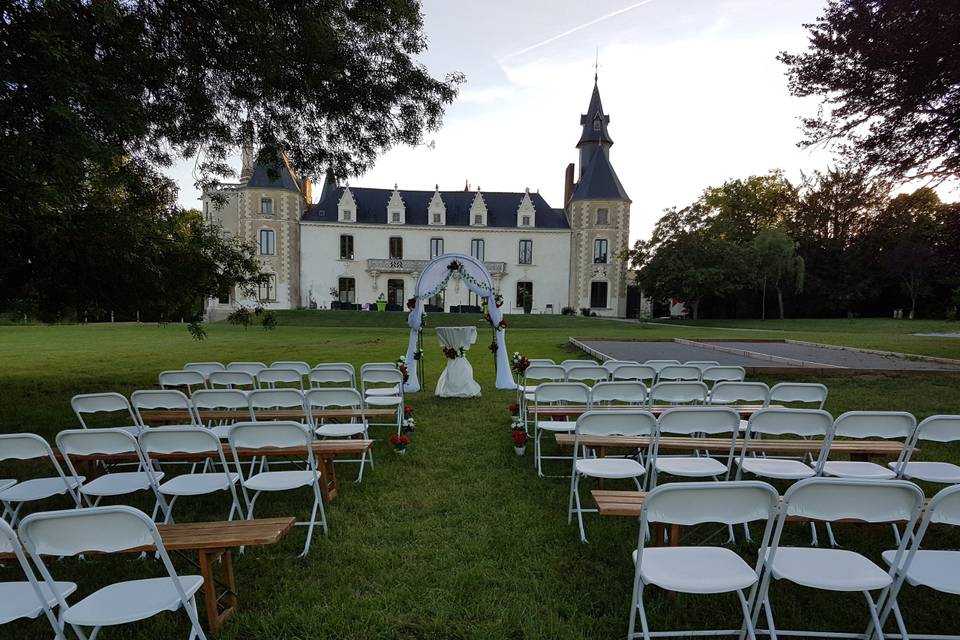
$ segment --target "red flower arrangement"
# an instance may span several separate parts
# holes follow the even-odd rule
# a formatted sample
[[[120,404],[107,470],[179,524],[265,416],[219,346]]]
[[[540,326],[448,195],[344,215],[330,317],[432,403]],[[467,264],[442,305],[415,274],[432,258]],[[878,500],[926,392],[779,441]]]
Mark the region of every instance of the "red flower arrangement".
[[[513,439],[515,447],[523,447],[526,445],[528,436],[525,430],[521,427],[519,428],[513,428],[511,431],[511,435]]]
[[[498,330],[503,330],[508,327],[507,326],[507,322],[505,319],[501,319],[498,324],[497,327]]]
[[[402,375],[403,384],[404,383],[408,382],[409,378],[409,373],[407,368],[405,364],[401,363],[397,365],[397,366]]]
[[[411,439],[409,436],[405,434],[401,435],[394,434],[390,436],[389,440],[392,446],[398,451],[404,451],[411,441]]]
[[[510,410],[511,415],[515,416],[519,414],[520,407],[518,403],[512,403],[508,406],[509,412]]]
[[[406,303],[407,308],[411,310],[412,310],[416,307],[416,303],[417,301],[415,297],[411,297],[413,298],[408,299]]]
[[[442,348],[445,356],[449,359],[455,359],[463,355],[461,350],[456,349],[450,347]]]
[[[414,409],[410,406],[405,404],[404,409],[404,417],[410,417],[414,414]]]
[[[529,359],[524,355],[517,353],[515,353],[512,359],[511,366],[516,373],[523,375],[526,370],[530,365]]]

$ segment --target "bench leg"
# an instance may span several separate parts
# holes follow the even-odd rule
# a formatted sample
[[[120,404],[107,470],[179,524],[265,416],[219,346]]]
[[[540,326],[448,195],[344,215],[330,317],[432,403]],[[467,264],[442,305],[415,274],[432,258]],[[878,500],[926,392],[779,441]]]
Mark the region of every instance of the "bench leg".
[[[232,616],[236,609],[237,601],[235,578],[232,560],[232,549],[199,549],[199,562],[201,574],[204,580],[203,591],[209,631],[213,634],[219,633],[226,621]],[[226,586],[226,593],[218,597],[217,590],[217,584],[214,574],[214,565],[219,558],[221,562],[222,583]]]
[[[338,494],[334,455],[324,455],[319,458],[321,469],[321,478],[320,487],[323,503],[328,505]]]

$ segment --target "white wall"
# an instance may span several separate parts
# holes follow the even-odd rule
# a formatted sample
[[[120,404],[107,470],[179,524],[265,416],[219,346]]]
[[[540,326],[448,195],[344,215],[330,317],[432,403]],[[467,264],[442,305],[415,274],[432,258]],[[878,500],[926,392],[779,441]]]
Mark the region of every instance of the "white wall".
[[[470,255],[471,240],[478,237],[485,240],[485,262],[506,262],[506,274],[498,284],[504,299],[504,311],[513,312],[516,302],[516,282],[533,281],[533,306],[542,312],[547,304],[552,304],[554,313],[559,313],[568,300],[570,230],[521,229],[321,223],[301,222],[301,304],[307,307],[311,295],[319,307],[330,307],[329,289],[337,286],[339,277],[352,277],[356,279],[358,303],[374,302],[380,293],[387,296],[387,279],[403,279],[405,298],[413,296],[415,284],[414,274],[380,273],[376,283],[367,271],[367,259],[389,259],[389,238],[395,236],[403,237],[403,258],[407,260],[429,260],[430,238],[444,238],[444,253],[459,253]],[[468,291],[465,285],[451,281],[445,300],[446,305],[468,304]],[[352,235],[354,239],[354,261],[339,260],[340,235]],[[533,239],[533,265],[518,264],[520,239]]]

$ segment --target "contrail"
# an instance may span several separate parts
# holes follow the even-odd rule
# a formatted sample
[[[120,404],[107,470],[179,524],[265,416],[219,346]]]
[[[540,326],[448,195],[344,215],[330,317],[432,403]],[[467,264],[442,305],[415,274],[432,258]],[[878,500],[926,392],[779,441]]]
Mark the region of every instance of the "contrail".
[[[500,59],[503,61],[529,52],[556,41],[581,30],[603,21],[653,2],[655,0],[641,0],[630,5],[601,16],[569,29],[563,32],[537,43],[527,47],[508,54]]]

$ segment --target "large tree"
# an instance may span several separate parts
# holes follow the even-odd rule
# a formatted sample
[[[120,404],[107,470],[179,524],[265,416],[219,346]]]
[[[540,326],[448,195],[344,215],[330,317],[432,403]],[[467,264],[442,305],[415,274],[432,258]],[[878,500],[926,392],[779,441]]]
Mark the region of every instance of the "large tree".
[[[762,290],[761,318],[766,319],[766,292],[768,285],[773,286],[777,294],[779,316],[781,320],[785,318],[783,295],[783,290],[786,286],[795,291],[802,291],[804,282],[804,261],[798,252],[798,245],[786,232],[778,228],[769,228],[760,231],[752,240],[751,247]]]
[[[225,159],[254,134],[262,161],[275,163],[284,152],[303,177],[318,177],[328,171],[341,177],[364,171],[379,153],[395,144],[419,142],[424,132],[439,126],[444,107],[455,95],[459,74],[436,80],[416,59],[426,46],[418,0],[311,0],[296,2],[241,0],[106,0],[98,2],[21,0],[0,6],[0,145],[6,154],[0,173],[0,304],[28,297],[49,308],[59,305],[43,265],[64,264],[66,252],[79,273],[113,282],[114,290],[102,282],[100,299],[127,297],[140,280],[120,274],[102,274],[99,264],[128,264],[131,234],[109,235],[116,218],[101,209],[112,201],[137,210],[136,234],[148,236],[166,232],[162,218],[176,215],[173,185],[157,174],[179,157],[198,157],[197,182],[206,186],[233,174]],[[125,195],[157,191],[166,193],[144,203]],[[243,254],[231,254],[231,263],[243,262]],[[104,193],[117,197],[95,200]]]
[[[830,0],[819,20],[806,26],[809,31],[809,50],[801,54],[782,52],[779,59],[788,65],[790,92],[799,97],[816,96],[822,100],[819,116],[805,119],[806,145],[840,141],[842,148],[880,175],[895,180],[920,177],[940,181],[960,175],[960,4],[955,0]]]

